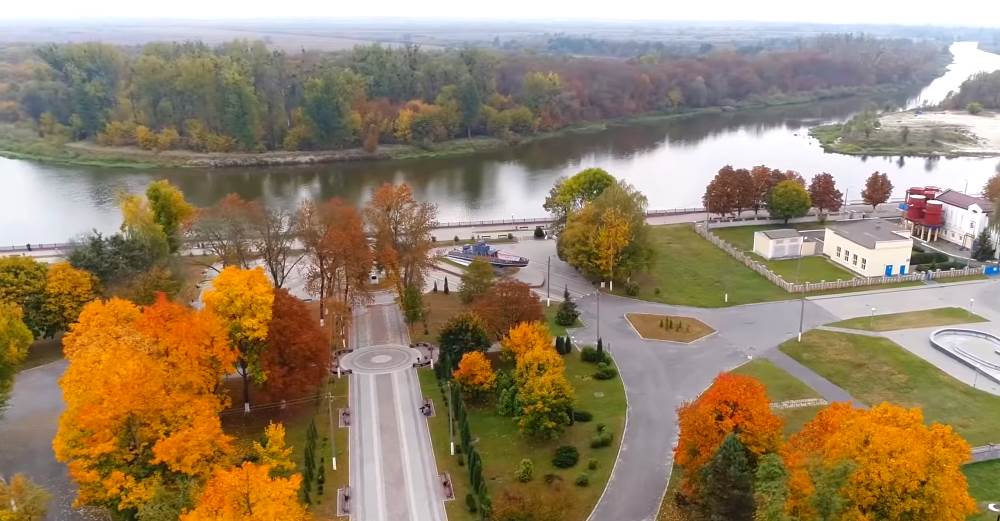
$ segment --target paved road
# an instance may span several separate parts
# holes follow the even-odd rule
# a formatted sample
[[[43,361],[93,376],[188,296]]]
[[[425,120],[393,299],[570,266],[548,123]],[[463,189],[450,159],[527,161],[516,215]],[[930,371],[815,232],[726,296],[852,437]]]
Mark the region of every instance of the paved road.
[[[351,345],[356,351],[343,360],[345,367],[351,368],[350,393],[352,417],[350,435],[350,454],[351,518],[357,521],[443,521],[447,519],[427,422],[419,410],[423,400],[416,372],[412,365],[419,353],[408,347],[409,336],[398,307],[387,292],[376,296],[375,303],[355,311],[354,332]]]
[[[16,473],[23,473],[48,490],[53,496],[47,519],[63,521],[87,520],[91,518],[71,507],[77,488],[70,479],[65,465],[56,461],[51,444],[57,429],[59,416],[65,407],[57,383],[68,365],[64,359],[38,367],[23,371],[16,376],[9,407],[0,421],[0,475],[8,477]]]

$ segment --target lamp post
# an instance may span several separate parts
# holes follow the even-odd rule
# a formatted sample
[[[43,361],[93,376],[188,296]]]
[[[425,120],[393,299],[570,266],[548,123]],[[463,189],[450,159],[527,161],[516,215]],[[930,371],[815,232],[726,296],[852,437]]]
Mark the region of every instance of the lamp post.
[[[551,255],[549,255],[547,259],[547,264],[546,287],[546,302],[547,302],[546,306],[550,307],[551,304],[550,293]]]
[[[969,311],[971,312],[973,311],[975,299],[974,298],[970,298],[969,301]]]
[[[804,239],[800,235],[799,240],[799,247],[798,258],[796,268],[796,283],[801,285],[800,298],[800,317],[797,339],[798,343],[802,340],[804,317],[805,286],[802,282],[800,276]]]
[[[599,341],[601,338],[600,327],[601,323],[600,312],[600,298],[601,290],[604,288],[605,282],[601,280],[600,285],[597,294],[597,337]]]
[[[874,318],[876,311],[876,309],[873,305],[871,308],[870,328],[874,330]]]
[[[453,419],[452,410],[453,406],[452,404],[454,396],[451,391],[451,382],[450,379],[447,383],[448,393],[448,403],[449,425],[450,455],[455,456],[455,447],[453,435]]]
[[[336,435],[333,413],[333,402],[334,396],[332,393],[328,393],[328,407],[329,429],[329,436],[331,444],[331,470],[336,471],[337,469]]]

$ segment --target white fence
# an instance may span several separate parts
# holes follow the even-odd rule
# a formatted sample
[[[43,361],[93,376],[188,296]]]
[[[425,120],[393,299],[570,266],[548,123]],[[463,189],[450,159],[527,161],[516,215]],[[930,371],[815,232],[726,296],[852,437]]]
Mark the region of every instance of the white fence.
[[[766,265],[751,257],[717,236],[708,231],[702,223],[697,223],[694,228],[698,234],[773,283],[786,291],[791,293],[814,292],[890,284],[978,275],[983,274],[983,268],[977,267],[969,267],[962,269],[939,270],[886,277],[860,277],[844,280],[820,282],[796,283],[789,282],[779,275],[770,270]]]

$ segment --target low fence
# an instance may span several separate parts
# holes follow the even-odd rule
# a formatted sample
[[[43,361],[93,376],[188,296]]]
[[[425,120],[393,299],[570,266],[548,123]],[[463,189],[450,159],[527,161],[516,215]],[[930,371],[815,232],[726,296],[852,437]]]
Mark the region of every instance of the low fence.
[[[797,283],[788,282],[784,278],[770,270],[766,265],[751,257],[717,236],[708,231],[702,223],[697,223],[694,228],[698,234],[777,286],[790,293],[805,293],[909,282],[913,282],[969,276],[983,274],[983,267],[969,267],[962,269],[939,270],[886,277],[860,277],[844,280],[819,282]]]

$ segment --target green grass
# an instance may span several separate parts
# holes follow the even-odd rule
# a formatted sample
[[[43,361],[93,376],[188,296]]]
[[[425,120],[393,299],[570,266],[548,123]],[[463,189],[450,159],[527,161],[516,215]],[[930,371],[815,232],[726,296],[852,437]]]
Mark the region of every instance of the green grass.
[[[984,462],[970,464],[963,467],[963,471],[968,481],[970,495],[976,500],[982,510],[979,514],[970,517],[969,521],[992,521],[996,520],[996,513],[992,514],[986,511],[986,503],[1000,501],[1000,460]]]
[[[807,256],[800,259],[766,260],[756,255],[752,255],[762,262],[775,273],[783,277],[786,281],[794,283],[803,282],[813,282],[847,280],[855,278],[854,274],[834,264],[823,255]]]
[[[768,398],[773,402],[814,398],[822,397],[816,391],[774,364],[769,359],[757,358],[752,361],[734,370],[733,373],[749,376],[755,378],[763,383],[767,389]]]
[[[840,321],[829,324],[831,326],[870,331],[890,331],[902,329],[951,325],[987,321],[982,317],[962,308],[952,307],[932,309],[900,313],[877,315],[873,317],[859,317]]]
[[[789,341],[781,345],[781,350],[844,389],[856,398],[867,404],[889,402],[908,407],[922,407],[926,420],[949,424],[973,446],[1000,441],[1000,397],[977,390],[957,380],[887,339],[819,330],[806,332],[801,343]]]
[[[654,251],[652,264],[648,272],[635,276],[640,288],[638,298],[671,304],[705,307],[720,307],[728,305],[724,301],[724,293],[729,293],[729,305],[788,299],[792,296],[742,264],[697,234],[690,224],[655,226],[650,229],[651,244]],[[657,295],[656,288],[661,290]]]
[[[973,281],[988,280],[991,278],[987,276],[982,274],[975,274],[977,275],[972,275],[956,277],[944,277],[937,279],[933,279],[937,282],[942,284]]]
[[[845,132],[845,126],[839,123],[814,127],[810,129],[809,134],[817,139],[825,151],[853,155],[895,156],[900,155],[920,156],[931,155],[947,155],[955,149],[955,145],[969,144],[975,141],[967,132],[951,125],[939,125],[932,130],[928,128],[911,127],[905,143],[900,129],[893,126],[887,126],[874,130],[867,136]]]
[[[624,426],[626,407],[624,391],[620,378],[604,381],[591,378],[596,366],[581,362],[578,352],[565,357],[566,373],[576,392],[576,408],[592,412],[594,421],[572,425],[558,440],[540,441],[520,435],[515,420],[496,415],[494,406],[469,406],[468,412],[473,436],[479,438],[476,447],[483,459],[484,473],[494,505],[501,501],[505,491],[543,498],[546,503],[565,505],[564,521],[583,521],[588,517],[602,492],[613,468]],[[467,468],[457,465],[457,459],[449,455],[448,425],[447,416],[439,410],[436,417],[430,419],[431,434],[439,469],[450,473],[456,488],[456,501],[447,502],[448,517],[453,521],[473,521],[479,518],[465,509],[464,497],[468,490]],[[551,459],[556,447],[567,444],[576,446],[580,452],[580,463],[569,469],[558,469],[552,466]],[[615,434],[613,446],[593,449],[588,445],[598,423],[605,423]],[[431,397],[439,404],[443,403],[433,371],[421,370],[420,377],[424,395]],[[522,458],[530,458],[534,464],[534,479],[528,483],[516,482],[514,472]],[[590,473],[590,486],[576,487],[573,480],[582,472]],[[555,474],[561,479],[553,485],[546,484],[543,478],[546,474]],[[589,458],[598,459],[598,468],[592,471],[586,470]],[[594,393],[604,393],[600,398]]]
[[[543,307],[543,310],[546,322],[551,333],[555,336],[567,336],[567,326],[562,326],[556,323],[555,318],[559,308],[559,303],[555,302],[552,302],[551,306]],[[583,323],[578,319],[574,325],[568,327],[582,327]]]

